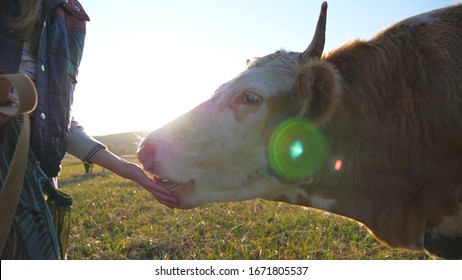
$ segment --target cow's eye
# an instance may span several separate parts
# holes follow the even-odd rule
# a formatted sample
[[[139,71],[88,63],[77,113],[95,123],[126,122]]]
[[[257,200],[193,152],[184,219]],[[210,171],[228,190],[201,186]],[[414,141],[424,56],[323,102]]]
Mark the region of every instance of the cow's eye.
[[[262,99],[258,94],[252,92],[248,92],[243,95],[243,100],[246,104],[255,105],[260,103]]]

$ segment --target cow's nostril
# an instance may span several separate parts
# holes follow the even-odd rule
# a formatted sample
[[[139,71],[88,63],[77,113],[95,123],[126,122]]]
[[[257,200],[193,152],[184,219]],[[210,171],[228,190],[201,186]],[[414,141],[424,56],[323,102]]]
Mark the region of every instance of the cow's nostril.
[[[154,160],[155,145],[152,143],[143,143],[139,146],[141,147],[138,150],[138,157],[139,161],[145,170],[150,170],[152,167]]]

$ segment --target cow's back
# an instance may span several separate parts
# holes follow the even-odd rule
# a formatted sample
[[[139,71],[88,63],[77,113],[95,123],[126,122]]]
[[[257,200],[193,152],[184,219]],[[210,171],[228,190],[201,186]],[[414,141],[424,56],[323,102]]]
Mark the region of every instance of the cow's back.
[[[453,7],[439,10],[405,20],[391,27],[368,42],[354,41],[342,47],[324,58],[334,64],[339,71],[343,80],[343,107],[338,111],[337,118],[344,131],[357,137],[379,136],[388,146],[402,146],[407,143],[396,143],[400,137],[417,147],[424,147],[462,160],[462,4]]]

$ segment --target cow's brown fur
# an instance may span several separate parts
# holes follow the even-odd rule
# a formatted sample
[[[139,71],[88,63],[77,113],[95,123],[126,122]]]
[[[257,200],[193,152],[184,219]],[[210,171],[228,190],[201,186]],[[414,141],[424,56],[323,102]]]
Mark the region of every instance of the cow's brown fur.
[[[324,98],[338,98],[338,100],[324,100],[320,104],[338,104],[331,118],[322,128],[330,144],[332,157],[341,157],[349,167],[337,174],[332,174],[331,169],[327,168],[315,176],[314,184],[300,186],[308,192],[318,194],[326,198],[335,198],[337,202],[332,211],[355,219],[365,224],[380,239],[392,246],[418,249],[422,247],[425,233],[438,227],[444,217],[456,215],[462,206],[462,5],[432,12],[432,22],[418,21],[403,21],[383,32],[369,42],[354,41],[324,56],[319,63],[334,67],[328,79],[324,77],[325,85],[317,85],[321,88],[332,87],[332,78],[341,85],[342,94],[328,94],[323,97],[323,92],[310,91],[313,95],[317,94]],[[309,205],[302,197],[298,204]]]

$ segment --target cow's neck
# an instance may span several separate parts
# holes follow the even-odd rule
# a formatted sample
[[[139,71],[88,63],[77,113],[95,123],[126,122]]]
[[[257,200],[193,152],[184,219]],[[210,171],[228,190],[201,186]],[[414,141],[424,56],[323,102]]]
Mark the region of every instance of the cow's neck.
[[[353,219],[365,225],[373,231],[377,238],[394,247],[400,247],[416,249],[422,248],[426,222],[418,217],[418,209],[414,209],[415,204],[409,203],[412,199],[412,193],[401,192],[400,187],[408,183],[402,178],[394,176],[395,181],[390,182],[390,172],[394,172],[395,165],[389,167],[383,163],[384,152],[380,147],[382,139],[371,139],[373,134],[363,125],[360,129],[353,124],[358,123],[350,120],[350,116],[341,115],[334,117],[322,130],[329,143],[329,159],[324,168],[311,178],[286,190],[278,199],[293,204],[305,206],[323,210]]]
[[[384,191],[387,185],[378,186],[378,189],[374,190],[366,188],[362,189],[358,187],[363,185],[361,176],[357,176],[349,173],[346,169],[343,174],[331,175],[329,179],[321,179],[314,177],[312,182],[303,183],[288,189],[280,196],[275,200],[287,202],[291,204],[299,205],[322,210],[353,219],[363,224],[374,232],[376,237],[393,247],[417,249],[421,249],[423,245],[423,235],[425,231],[425,225],[424,221],[416,219],[412,215],[403,215],[399,213],[412,213],[413,209],[402,210],[406,207],[405,198],[393,197],[395,194],[389,194]],[[389,204],[390,200],[397,198],[393,205]],[[391,206],[396,206],[398,209],[393,210]],[[326,170],[322,172],[333,172],[330,170]],[[383,182],[387,182],[384,177]]]

